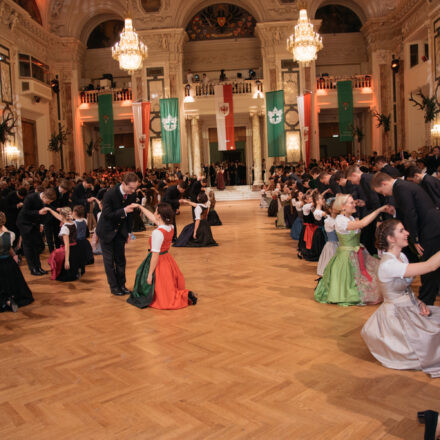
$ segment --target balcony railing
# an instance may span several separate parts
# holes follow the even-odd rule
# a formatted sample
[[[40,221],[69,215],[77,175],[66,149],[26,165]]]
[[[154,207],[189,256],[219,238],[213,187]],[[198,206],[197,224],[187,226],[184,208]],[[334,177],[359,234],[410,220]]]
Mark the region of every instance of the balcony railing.
[[[352,80],[353,89],[372,88],[372,79],[371,75],[358,75],[350,77],[323,77],[317,78],[317,89],[322,90],[337,89],[337,81],[345,81]]]
[[[81,104],[85,103],[90,104],[98,103],[98,96],[102,94],[107,94],[111,93],[113,102],[119,102],[123,101],[132,100],[132,90],[129,88],[125,89],[120,89],[102,90],[98,90],[84,91],[80,92],[80,100]]]
[[[194,84],[189,84],[185,85],[185,97],[206,97],[215,95],[215,85],[232,85],[232,91],[234,95],[252,95],[256,93],[263,93],[263,82],[260,80],[244,80],[242,81],[211,82],[207,84],[198,83]]]

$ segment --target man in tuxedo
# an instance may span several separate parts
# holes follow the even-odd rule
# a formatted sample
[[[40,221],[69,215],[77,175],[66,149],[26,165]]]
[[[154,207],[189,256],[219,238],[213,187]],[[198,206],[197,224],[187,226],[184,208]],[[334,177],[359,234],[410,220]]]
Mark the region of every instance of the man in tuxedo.
[[[25,188],[21,188],[16,191],[10,192],[6,198],[6,205],[5,209],[6,219],[6,225],[7,229],[15,233],[16,237],[15,238],[14,247],[18,244],[20,236],[20,232],[16,224],[19,212],[23,206],[24,202],[27,192]]]
[[[49,214],[46,218],[44,225],[44,231],[49,250],[51,253],[55,248],[59,248],[61,244],[61,241],[59,237],[60,227],[60,221],[53,216]],[[66,179],[62,179],[57,187],[55,188],[56,198],[51,204],[50,207],[55,211],[60,208],[70,206],[69,197],[72,186],[72,182]]]
[[[385,204],[385,200],[381,199],[378,193],[372,189],[371,184],[374,174],[362,172],[357,165],[351,165],[346,172],[346,179],[354,186],[353,191],[354,198],[361,201],[357,202],[359,208],[358,211],[361,218],[365,217],[380,207]],[[372,255],[377,253],[375,246],[375,233],[377,221],[373,221],[366,227],[361,230],[361,241]]]
[[[398,178],[402,176],[401,175],[399,171],[394,167],[388,164],[384,156],[377,156],[375,162],[376,170],[390,175],[390,176],[394,178]]]
[[[342,188],[336,181],[336,178],[334,173],[333,175],[326,171],[320,173],[319,177],[319,181],[323,187],[323,192],[327,189],[329,188],[331,190],[331,194],[329,194],[330,197],[334,197],[339,193],[343,193]]]
[[[164,196],[162,201],[166,203],[170,204],[176,214],[179,214],[180,203],[180,199],[181,195],[187,190],[188,186],[187,182],[179,181],[178,185],[169,186],[165,192]],[[174,228],[173,243],[177,238],[177,230],[175,217],[174,216],[173,226],[174,224]]]
[[[440,147],[436,146],[437,147],[434,147],[431,154],[426,157],[426,161],[428,170],[427,169],[428,174],[432,174],[437,171],[439,166],[440,166]]]
[[[129,241],[132,224],[132,213],[136,206],[136,191],[139,184],[138,176],[132,172],[128,172],[123,177],[121,184],[110,189],[105,193],[102,204],[103,205],[101,215],[96,228],[96,233],[99,238],[101,246],[105,270],[111,293],[119,296],[132,293],[125,286],[126,281],[125,272],[126,263],[125,252],[125,244]]]
[[[437,208],[440,209],[440,180],[424,172],[417,167],[412,166],[407,169],[406,177],[408,181],[412,181],[416,183],[421,185],[424,190],[425,190],[432,200]]]
[[[22,239],[23,251],[27,261],[31,274],[37,276],[49,273],[41,268],[39,253],[39,249],[41,241],[41,234],[45,217],[48,212],[46,206],[51,204],[56,198],[56,194],[54,188],[47,188],[43,193],[33,193],[28,195],[24,200],[23,206],[18,214],[17,223]]]
[[[72,202],[72,208],[75,206],[80,205],[84,206],[86,213],[89,212],[88,207],[88,203],[92,202],[95,199],[91,195],[91,190],[94,186],[94,181],[95,181],[93,177],[88,177],[82,182],[81,182],[74,187],[71,198]]]
[[[440,250],[440,211],[436,209],[435,205],[423,188],[415,183],[393,178],[385,173],[377,173],[372,180],[372,186],[374,190],[385,196],[393,196],[396,204],[397,212],[397,216],[402,222],[406,230],[408,230],[410,240],[424,262]],[[419,294],[419,298],[428,305],[433,305],[440,288],[440,268],[435,271],[421,276],[422,284]]]

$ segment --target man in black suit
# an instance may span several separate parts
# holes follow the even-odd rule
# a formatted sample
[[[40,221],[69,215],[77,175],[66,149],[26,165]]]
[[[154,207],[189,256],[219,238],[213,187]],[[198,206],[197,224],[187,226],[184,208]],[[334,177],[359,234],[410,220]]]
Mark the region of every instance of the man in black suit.
[[[398,178],[402,176],[401,175],[399,171],[394,167],[388,164],[384,156],[377,156],[375,162],[375,164],[376,170],[387,174],[394,178]]]
[[[10,192],[6,198],[6,205],[5,209],[6,219],[6,226],[10,231],[14,232],[16,236],[14,246],[16,246],[19,241],[20,236],[20,232],[16,224],[19,212],[23,206],[24,202],[27,192],[25,188],[21,188],[16,191]]]
[[[125,256],[125,243],[129,241],[132,224],[132,213],[136,206],[136,191],[139,184],[138,176],[132,172],[128,172],[123,176],[122,183],[110,189],[105,193],[102,204],[103,204],[101,215],[96,228],[96,233],[99,238],[101,246],[105,270],[111,293],[119,296],[132,293],[125,286],[126,279],[125,274],[126,261]]]
[[[437,147],[434,147],[431,154],[426,157],[427,170],[428,174],[432,174],[437,171],[440,166],[440,147],[436,146]]]
[[[357,165],[351,165],[346,172],[346,178],[354,186],[352,194],[357,201],[359,215],[362,218],[368,215],[380,207],[385,204],[385,200],[380,198],[379,194],[372,189],[371,184],[374,174],[362,172]],[[377,221],[373,221],[366,227],[361,230],[361,241],[370,253],[373,255],[377,253],[375,246],[375,233]]]
[[[60,221],[53,216],[52,215],[48,215],[44,224],[44,231],[49,250],[51,253],[55,248],[59,248],[61,245],[61,241],[59,237],[60,227]],[[69,206],[70,204],[69,197],[72,186],[72,182],[66,179],[62,179],[57,187],[55,188],[56,198],[49,207],[55,211],[60,208]]]
[[[343,193],[342,188],[336,181],[335,179],[335,175],[333,173],[333,175],[326,171],[320,173],[319,177],[319,181],[324,187],[322,192],[320,191],[321,193],[325,191],[326,189],[330,189],[332,193],[328,195],[331,197],[335,197],[338,193]]]
[[[88,207],[88,203],[92,202],[95,198],[91,196],[91,191],[94,185],[94,181],[95,181],[93,177],[87,177],[84,181],[76,185],[73,190],[71,199],[72,201],[72,208],[75,206],[80,205],[84,206],[86,213],[89,212]]]
[[[408,181],[412,181],[418,184],[420,184],[430,197],[438,209],[440,209],[440,180],[424,172],[417,167],[412,166],[407,169],[406,177]]]
[[[165,192],[162,201],[163,202],[170,204],[176,214],[179,214],[180,203],[180,199],[181,195],[187,190],[188,186],[187,182],[179,181],[178,185],[169,186]],[[173,243],[177,238],[177,230],[175,217],[174,216],[173,226],[174,224],[174,228]]]
[[[27,261],[31,274],[37,276],[49,273],[42,269],[39,256],[39,248],[41,241],[41,234],[45,217],[48,212],[46,206],[51,204],[56,198],[56,194],[54,188],[49,188],[41,193],[34,193],[30,194],[24,199],[24,203],[18,215],[17,221],[17,225],[20,231],[22,238],[23,251]]]
[[[402,222],[405,228],[410,234],[409,238],[424,262],[440,250],[440,211],[436,209],[434,204],[428,195],[420,186],[415,183],[398,179],[394,179],[385,173],[378,173],[373,177],[372,186],[376,191],[385,196],[393,196],[396,204],[397,212],[397,216]],[[433,305],[440,288],[440,268],[435,271],[421,276],[422,284],[419,294],[419,298],[428,305]]]

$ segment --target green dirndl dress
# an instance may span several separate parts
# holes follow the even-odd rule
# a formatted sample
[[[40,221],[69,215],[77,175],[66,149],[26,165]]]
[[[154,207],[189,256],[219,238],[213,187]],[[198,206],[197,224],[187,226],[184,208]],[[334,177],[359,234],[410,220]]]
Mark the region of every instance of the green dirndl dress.
[[[343,306],[372,304],[376,304],[382,302],[383,298],[378,284],[377,271],[380,261],[376,258],[371,256],[365,248],[360,243],[360,232],[351,231],[346,234],[337,233],[340,245],[337,250],[335,255],[328,263],[322,278],[316,287],[314,296],[316,301],[322,303],[333,303]]]

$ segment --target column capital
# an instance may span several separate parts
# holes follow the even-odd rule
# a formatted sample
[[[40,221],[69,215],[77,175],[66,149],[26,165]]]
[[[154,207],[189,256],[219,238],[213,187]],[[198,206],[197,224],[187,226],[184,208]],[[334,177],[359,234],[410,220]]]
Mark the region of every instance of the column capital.
[[[188,115],[188,112],[185,116],[187,120],[194,121],[195,121],[199,120],[200,116],[198,113],[189,113]]]

